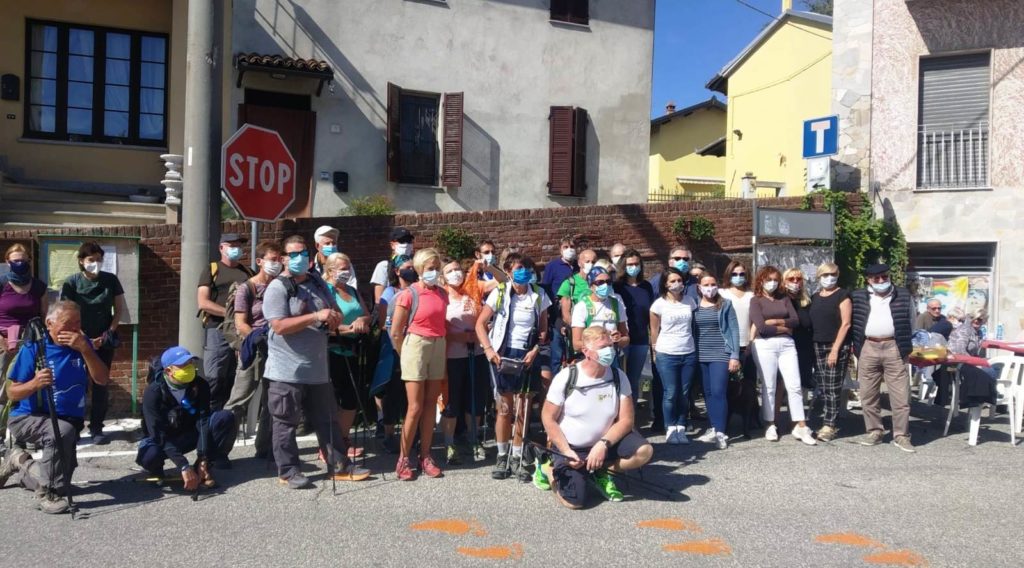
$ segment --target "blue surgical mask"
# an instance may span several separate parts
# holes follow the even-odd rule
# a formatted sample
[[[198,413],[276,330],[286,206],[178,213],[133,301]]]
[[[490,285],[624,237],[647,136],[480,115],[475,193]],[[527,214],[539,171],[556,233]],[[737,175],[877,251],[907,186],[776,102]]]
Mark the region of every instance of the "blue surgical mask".
[[[640,274],[641,268],[639,265],[626,265],[626,272],[629,277],[636,277]]]
[[[687,273],[689,269],[689,262],[684,260],[679,260],[675,262],[674,267],[681,272]]]
[[[530,269],[522,267],[513,270],[513,283],[521,285],[529,284],[531,280],[532,272]]]
[[[892,285],[890,281],[888,281],[875,284],[871,284],[870,287],[875,293],[880,294],[884,294],[888,293]]]
[[[439,276],[439,272],[436,270],[428,270],[423,273],[421,278],[424,283],[430,286],[435,286],[438,282]]]
[[[615,349],[611,346],[605,346],[598,350],[597,351],[597,363],[603,367],[610,367],[614,362],[616,355]]]
[[[537,283],[538,279],[536,273],[531,272],[530,281],[529,283],[532,285]]]
[[[607,298],[610,292],[610,286],[606,283],[604,283],[597,286],[596,285],[595,292],[599,298]]]
[[[309,269],[309,258],[306,254],[293,257],[289,257],[288,264],[289,272],[294,276],[300,276],[306,274]]]
[[[242,251],[241,247],[229,247],[227,250],[227,258],[232,261],[238,261],[242,256]]]
[[[335,245],[326,245],[322,247],[322,254],[326,257],[338,251]]]
[[[746,284],[746,276],[732,276],[730,280],[732,285],[738,287],[742,286]]]

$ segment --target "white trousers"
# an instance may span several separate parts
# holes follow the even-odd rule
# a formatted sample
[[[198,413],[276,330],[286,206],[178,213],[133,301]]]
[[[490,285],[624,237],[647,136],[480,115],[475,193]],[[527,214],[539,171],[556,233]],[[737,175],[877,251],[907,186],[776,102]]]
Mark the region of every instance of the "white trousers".
[[[762,377],[762,418],[768,422],[775,422],[775,411],[777,376],[780,371],[788,396],[788,407],[793,421],[804,421],[805,417],[798,356],[793,339],[789,336],[777,336],[768,338],[758,338],[754,340],[757,364]]]

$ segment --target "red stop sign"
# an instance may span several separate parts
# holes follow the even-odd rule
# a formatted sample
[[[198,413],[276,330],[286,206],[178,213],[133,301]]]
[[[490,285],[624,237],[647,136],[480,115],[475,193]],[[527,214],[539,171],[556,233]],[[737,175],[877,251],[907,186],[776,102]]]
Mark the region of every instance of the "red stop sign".
[[[270,222],[279,219],[295,199],[296,162],[280,136],[276,131],[246,123],[222,146],[222,161],[221,184],[234,208],[247,220]]]

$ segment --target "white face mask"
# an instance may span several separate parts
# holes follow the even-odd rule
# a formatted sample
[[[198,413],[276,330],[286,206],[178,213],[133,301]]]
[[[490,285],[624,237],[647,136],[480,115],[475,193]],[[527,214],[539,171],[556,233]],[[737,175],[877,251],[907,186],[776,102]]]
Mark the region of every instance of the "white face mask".
[[[420,280],[424,283],[430,286],[436,285],[438,280],[438,270],[427,270],[421,275]]]
[[[336,282],[344,284],[347,284],[352,274],[350,270],[341,270],[337,272],[336,278]]]
[[[838,277],[834,276],[822,276],[819,280],[820,284],[824,289],[829,290],[833,288],[837,285],[838,281]]]
[[[618,264],[619,260],[622,258],[621,255],[617,255],[619,256],[613,256],[612,255],[611,260],[613,264]]]
[[[483,261],[484,259],[485,264],[490,265],[492,265],[494,261],[494,257],[493,253],[487,253],[482,255]]]
[[[706,298],[710,300],[716,297],[718,293],[718,288],[715,284],[710,286],[700,286],[701,294]]]
[[[770,294],[774,293],[778,287],[778,282],[773,280],[769,280],[764,283],[763,286],[764,291]]]
[[[456,271],[449,272],[445,274],[445,278],[447,283],[451,286],[458,286],[462,284],[464,280],[464,273],[459,270],[454,270]]]
[[[576,250],[573,248],[565,248],[567,249],[562,249],[561,253],[562,257],[565,261],[570,262],[575,259],[576,255]]]
[[[281,273],[283,266],[282,262],[274,261],[266,261],[266,259],[263,263],[263,269],[266,274],[271,277],[277,277]]]
[[[399,243],[395,245],[395,251],[396,255],[412,256],[413,252],[413,243]]]
[[[99,262],[88,261],[83,264],[83,267],[87,273],[92,274],[98,274],[100,267]]]
[[[592,269],[594,265],[593,262],[587,262],[589,263],[584,263],[583,266],[584,274],[589,274]]]
[[[786,288],[789,292],[794,293],[798,293],[801,289],[801,285],[796,283],[787,283]]]
[[[676,293],[680,293],[683,289],[685,285],[681,282],[675,282],[667,285],[667,289],[671,292]]]

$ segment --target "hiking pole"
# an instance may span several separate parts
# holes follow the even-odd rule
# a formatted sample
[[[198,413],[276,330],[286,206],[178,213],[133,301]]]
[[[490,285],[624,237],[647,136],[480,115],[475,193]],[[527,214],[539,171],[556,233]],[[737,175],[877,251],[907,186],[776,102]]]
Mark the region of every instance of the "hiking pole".
[[[47,398],[50,420],[53,433],[55,446],[54,451],[62,466],[65,488],[65,498],[73,521],[76,511],[72,496],[71,471],[71,465],[64,453],[63,440],[60,430],[56,407],[55,384],[57,376],[53,376],[54,384],[45,389]],[[37,346],[35,365],[37,371],[48,368],[46,357],[45,334],[48,333],[41,318],[34,318],[29,322],[30,336]],[[50,486],[47,492],[56,496],[56,492],[53,486],[56,475],[54,462],[51,457],[49,474],[50,480]]]
[[[367,425],[369,419],[356,382],[355,376],[352,372],[352,368],[348,357],[343,355],[342,357],[350,378],[357,403],[358,408],[363,417],[364,425],[364,452],[361,458],[361,464],[365,467],[365,446],[367,441],[365,437],[367,429]],[[344,432],[343,435],[348,433]]]
[[[470,407],[470,434],[473,444],[480,444],[482,448],[482,442],[478,438],[475,392],[475,344],[468,342],[468,371],[470,398],[471,396]],[[475,458],[475,446],[473,449],[473,458]]]
[[[200,476],[199,466],[202,462],[206,461],[206,468],[211,467],[207,458],[208,450],[208,441],[207,437],[208,431],[208,416],[206,420],[200,415],[199,421],[200,437],[197,452],[196,475]],[[193,502],[197,502],[202,484],[202,478],[198,482],[190,497]]]
[[[636,478],[628,476],[625,472],[616,471],[609,468],[605,468],[606,472],[613,477],[624,480],[629,484],[635,482],[639,485],[652,492],[666,497],[671,500],[675,500],[675,495],[671,490],[664,487],[653,482],[647,481],[642,478]],[[570,461],[572,458],[552,447],[546,447],[530,440],[528,443],[542,452],[546,452]]]

